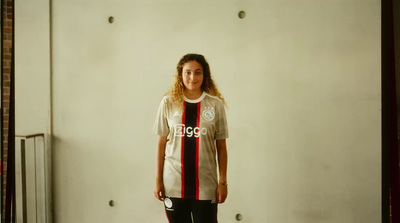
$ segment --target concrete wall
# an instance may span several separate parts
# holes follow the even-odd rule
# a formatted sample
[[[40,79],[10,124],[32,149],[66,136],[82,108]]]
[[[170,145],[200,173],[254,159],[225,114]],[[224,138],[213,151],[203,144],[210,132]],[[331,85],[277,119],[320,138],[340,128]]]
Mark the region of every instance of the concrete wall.
[[[235,214],[243,214],[243,222],[379,222],[381,218],[380,199],[380,154],[381,150],[380,101],[380,1],[373,0],[287,1],[221,1],[168,0],[140,1],[82,0],[56,1],[52,3],[52,57],[53,75],[48,72],[49,66],[46,49],[49,39],[47,28],[49,21],[29,18],[30,14],[38,18],[49,14],[43,1],[16,18],[17,52],[17,134],[39,130],[46,131],[53,120],[54,213],[56,223],[83,222],[166,222],[162,203],[153,198],[156,137],[152,132],[156,111],[163,94],[171,85],[176,63],[183,54],[191,52],[202,53],[208,58],[216,83],[227,100],[230,135],[228,142],[229,164],[228,170],[229,194],[227,202],[219,207],[220,222],[235,222]],[[30,105],[38,93],[43,99],[43,106]],[[25,122],[32,114],[43,118],[35,122]],[[30,45],[40,35],[45,35],[35,47]],[[237,17],[240,10],[247,12],[244,20]],[[17,5],[17,10],[28,7],[22,2]],[[111,25],[108,21],[110,15],[116,19]],[[115,207],[108,206],[110,199],[115,201]],[[53,103],[49,112],[50,97]],[[50,89],[47,80],[52,80]]]

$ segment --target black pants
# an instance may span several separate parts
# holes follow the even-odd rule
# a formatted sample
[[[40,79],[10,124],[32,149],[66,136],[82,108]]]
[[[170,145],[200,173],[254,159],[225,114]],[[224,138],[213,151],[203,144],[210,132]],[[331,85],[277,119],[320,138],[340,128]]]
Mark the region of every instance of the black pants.
[[[212,203],[211,200],[196,200],[192,199],[172,198],[165,198],[164,203],[166,213],[169,223],[217,223],[217,203]],[[193,215],[193,221],[191,220]]]

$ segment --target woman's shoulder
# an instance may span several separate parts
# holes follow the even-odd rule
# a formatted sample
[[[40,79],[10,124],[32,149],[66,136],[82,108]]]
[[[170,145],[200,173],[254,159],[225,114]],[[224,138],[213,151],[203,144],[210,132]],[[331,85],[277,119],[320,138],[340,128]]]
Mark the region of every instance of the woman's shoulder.
[[[172,101],[172,97],[169,95],[167,94],[163,96],[162,101],[162,102],[166,103],[170,103]]]
[[[222,101],[219,97],[211,95],[212,94],[206,93],[205,92],[206,97],[209,97],[211,99],[209,100],[214,100],[218,101],[222,103]]]
[[[173,98],[172,96],[168,95],[164,95],[161,101],[161,103],[168,107],[175,107],[176,105],[176,103],[174,103]]]
[[[207,96],[208,100],[212,101],[216,104],[218,104],[224,106],[224,102],[221,100],[222,99],[216,96],[214,96],[208,93],[206,93],[206,98]]]
[[[169,97],[166,95],[164,95],[160,102],[160,106],[163,107],[167,107],[169,103]]]
[[[162,99],[162,101],[166,101],[171,97],[168,95],[164,95]]]

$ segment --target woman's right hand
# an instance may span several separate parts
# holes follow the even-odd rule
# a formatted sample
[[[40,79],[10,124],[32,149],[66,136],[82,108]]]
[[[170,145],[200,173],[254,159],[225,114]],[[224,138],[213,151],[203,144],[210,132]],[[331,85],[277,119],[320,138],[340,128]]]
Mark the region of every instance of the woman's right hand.
[[[168,141],[166,136],[158,136],[158,142],[156,160],[156,169],[155,182],[154,195],[158,200],[163,201],[164,199],[165,193],[163,181],[163,172],[165,153],[165,149],[167,141]]]
[[[165,194],[163,182],[156,182],[154,191],[154,195],[158,200],[163,201],[164,199]]]

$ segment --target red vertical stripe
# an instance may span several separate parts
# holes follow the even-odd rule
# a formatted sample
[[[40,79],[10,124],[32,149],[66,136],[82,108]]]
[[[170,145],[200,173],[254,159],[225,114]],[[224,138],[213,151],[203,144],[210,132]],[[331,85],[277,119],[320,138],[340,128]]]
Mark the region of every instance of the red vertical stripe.
[[[164,208],[165,212],[165,213],[167,217],[168,223],[170,223],[170,222],[167,212],[166,207]]]
[[[181,198],[184,198],[185,186],[185,181],[184,164],[184,150],[185,146],[184,141],[185,137],[182,137],[181,140]],[[182,119],[182,123],[183,125],[185,124],[186,108],[186,102],[184,102],[183,109]],[[182,128],[182,135],[186,134],[185,133],[185,128]]]
[[[199,161],[199,141],[201,133],[200,126],[200,118],[201,102],[198,103],[197,112],[197,123],[196,125],[199,129],[199,137],[196,138],[196,199],[199,200],[199,177],[198,173]]]

